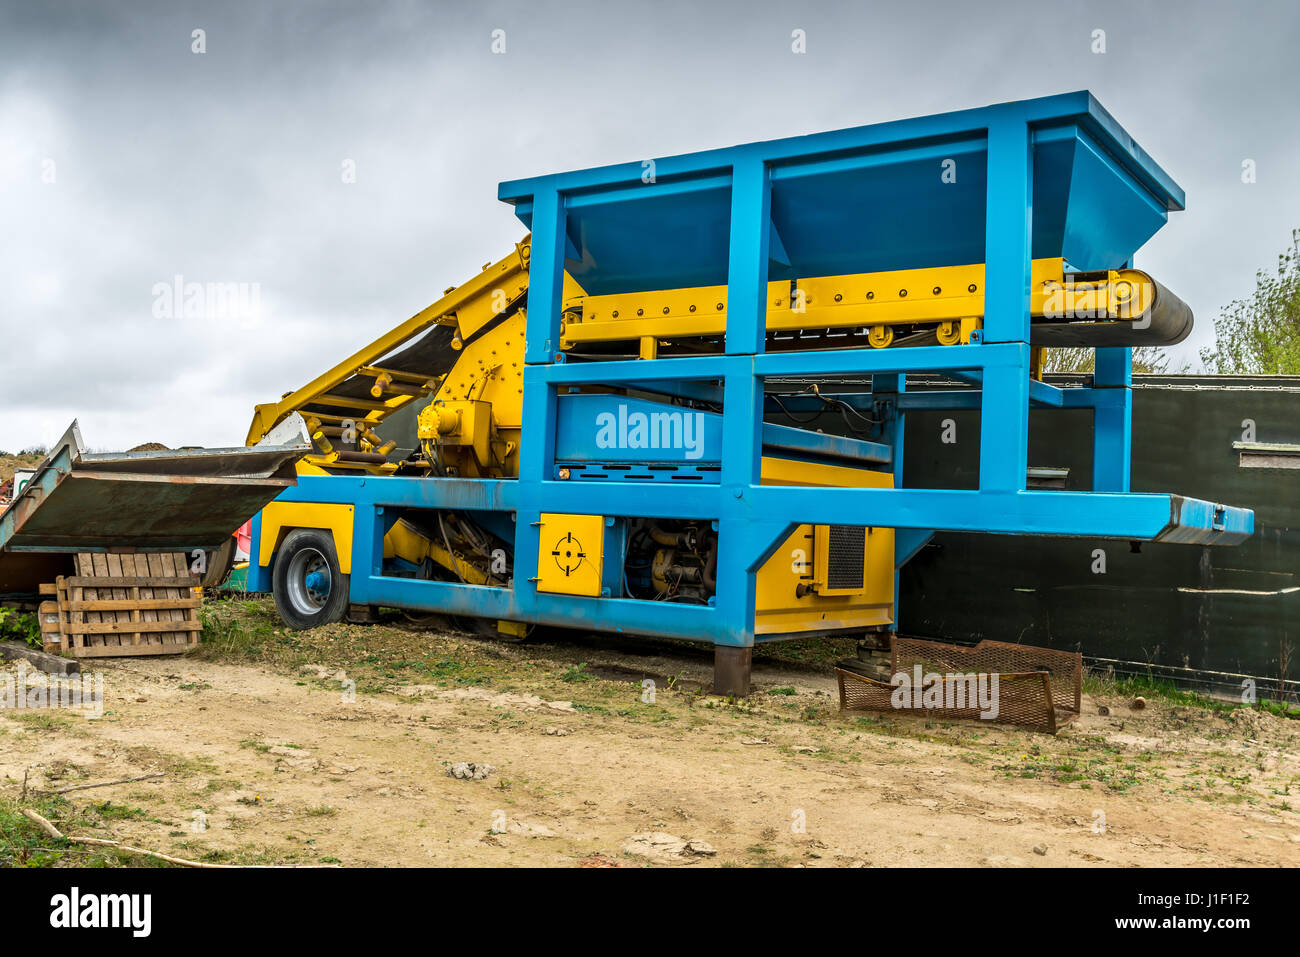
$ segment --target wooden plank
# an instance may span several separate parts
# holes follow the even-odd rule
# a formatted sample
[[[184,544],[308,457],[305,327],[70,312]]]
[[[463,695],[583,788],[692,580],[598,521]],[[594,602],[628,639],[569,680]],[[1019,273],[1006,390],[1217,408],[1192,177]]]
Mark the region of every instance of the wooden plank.
[[[192,588],[196,583],[193,577],[165,577],[146,574],[138,565],[144,560],[144,555],[136,555],[138,573],[134,576],[125,576],[114,581],[115,585],[126,587],[153,587]],[[103,579],[92,576],[80,575],[66,578],[69,587],[94,587],[108,585]]]
[[[77,557],[78,570],[81,577],[88,580],[89,584],[82,587],[81,599],[99,599],[98,578],[94,569],[93,556],[89,553],[79,553]],[[70,616],[70,624],[69,633],[78,643],[80,649],[86,648],[90,643],[84,634],[72,630],[71,625],[83,623],[98,623],[102,621],[102,615],[97,611]]]
[[[116,555],[117,566],[116,577],[120,579],[134,573],[133,555]],[[114,600],[129,600],[135,590],[128,586],[122,585],[114,588]],[[138,612],[133,609],[119,611],[118,621],[135,621],[139,620]],[[142,640],[141,634],[137,631],[131,633],[130,638],[123,637],[124,645],[129,639],[130,645],[139,645]],[[112,559],[109,566],[112,568]]]
[[[109,567],[109,556],[104,553],[92,553],[93,566],[96,574],[106,579],[112,576]],[[100,640],[106,645],[114,645],[119,646],[123,643],[121,636],[117,634],[107,634]],[[113,589],[106,582],[101,584],[98,597],[102,599],[111,599],[114,595]],[[103,622],[114,622],[118,619],[116,612],[100,612]]]
[[[175,553],[163,553],[158,555],[158,563],[164,575],[177,576],[178,571],[175,559]],[[175,621],[178,613],[171,609],[159,610],[159,620]],[[179,637],[182,641],[184,637],[174,634],[166,634],[161,637],[164,644],[176,644]],[[164,591],[164,597],[169,598],[179,597],[179,591],[169,588]],[[188,570],[183,563],[180,567],[181,572]],[[179,613],[182,618],[184,613]]]
[[[43,643],[47,645],[60,643],[62,633],[60,619],[60,609],[57,601],[48,600],[40,603],[37,613],[39,625],[42,636]]]
[[[0,642],[0,659],[14,659],[23,658],[33,663],[38,669],[51,674],[66,675],[79,673],[81,669],[77,661],[33,649],[19,642]]]
[[[190,558],[185,552],[176,552],[174,556],[177,575],[189,574],[192,579],[191,585],[179,588],[176,594],[178,598],[191,598],[196,600],[194,605],[174,611],[176,618],[183,623],[197,623],[201,632],[201,621],[199,612],[202,596],[199,586],[202,576],[195,575],[190,569]],[[178,632],[175,639],[191,647],[199,642],[199,634],[195,631],[187,629]]]
[[[138,553],[133,556],[134,560],[133,570],[136,576],[146,576],[137,580],[151,582],[146,554]],[[161,643],[157,636],[142,630],[140,642],[141,646],[151,650]],[[141,585],[133,588],[134,593],[138,594],[141,599],[153,599],[160,596],[150,585]],[[136,618],[142,622],[157,622],[157,612],[151,609],[142,609]]]
[[[161,554],[152,552],[145,555],[150,575],[158,579],[166,577],[166,572],[164,568]],[[152,640],[157,644],[164,647],[171,644],[167,635],[161,633],[164,629],[159,628],[152,636]],[[153,597],[171,597],[172,593],[168,589],[155,586],[153,590]],[[156,620],[162,624],[170,620],[168,613],[164,611],[155,611]]]
[[[69,594],[65,576],[58,576],[55,583],[57,596],[57,602],[60,608],[59,617],[59,640],[63,647],[67,648],[67,641],[65,633],[65,626],[68,616],[66,609]],[[46,649],[50,650],[48,643]]]
[[[87,647],[78,654],[78,658],[117,657],[136,655],[148,655],[179,654],[187,651],[194,645],[183,645],[179,644],[167,645],[152,644],[142,646],[136,651],[113,646]]]
[[[202,627],[201,622],[177,622],[165,619],[160,621],[108,621],[79,623],[70,626],[73,634],[83,634],[107,636],[118,636],[124,633],[129,634],[136,629],[143,633],[164,633],[172,631],[200,631]]]
[[[46,609],[47,604],[53,606],[52,611],[46,610],[37,611],[41,621],[43,648],[47,653],[60,654],[66,646],[64,638],[62,621],[63,615],[57,599],[50,602],[42,603],[42,609]],[[61,594],[56,585],[56,595]]]
[[[70,610],[79,611],[130,611],[136,609],[186,609],[199,607],[200,599],[196,598],[146,598],[106,599],[69,603]]]
[[[107,573],[109,577],[119,579],[123,577],[121,555],[114,553],[109,553],[105,556],[107,567]],[[112,587],[108,597],[111,600],[123,599],[126,597],[126,590],[120,587]],[[111,620],[116,621],[130,620],[130,612],[119,614],[116,610],[108,611],[107,617],[111,616]],[[129,636],[124,636],[118,639],[118,644],[135,643]],[[138,634],[135,639],[138,641]]]
[[[41,583],[39,586],[39,595],[57,595],[57,585],[54,583]]]
[[[66,649],[73,652],[83,640],[80,636],[73,637],[68,629],[73,619],[72,613],[66,610],[69,598],[73,597],[80,599],[85,589],[65,586],[60,596],[61,612],[61,621]]]
[[[176,598],[202,598],[195,588],[202,576],[194,576],[190,569],[190,557],[184,552],[175,552],[171,556],[176,576],[192,575],[191,585],[178,588],[175,593]],[[183,623],[199,623],[198,602],[189,608],[177,608],[172,610],[173,619]],[[198,641],[197,635],[190,629],[181,629],[174,635],[174,640],[189,645]]]

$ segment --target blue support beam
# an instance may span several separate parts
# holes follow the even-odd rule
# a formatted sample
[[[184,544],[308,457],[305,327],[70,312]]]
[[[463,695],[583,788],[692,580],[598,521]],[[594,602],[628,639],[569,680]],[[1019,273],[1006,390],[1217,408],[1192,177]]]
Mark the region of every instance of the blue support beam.
[[[1094,393],[1108,391],[1111,401],[1094,403],[1093,491],[1126,492],[1130,490],[1132,434],[1131,430],[1132,412],[1132,352],[1126,348],[1097,348],[1095,354]]]
[[[559,351],[563,285],[564,259],[567,246],[565,197],[555,189],[539,191],[533,198],[533,234],[530,251],[528,301],[528,319],[526,332],[525,363],[550,363]]]
[[[980,479],[981,491],[1017,491],[1025,488],[1027,465],[1029,388],[1029,297],[1032,215],[1032,171],[1031,136],[1027,122],[1013,113],[1001,115],[988,126],[985,310],[981,343],[1006,343],[1017,351],[1015,361],[985,368],[982,379]]]

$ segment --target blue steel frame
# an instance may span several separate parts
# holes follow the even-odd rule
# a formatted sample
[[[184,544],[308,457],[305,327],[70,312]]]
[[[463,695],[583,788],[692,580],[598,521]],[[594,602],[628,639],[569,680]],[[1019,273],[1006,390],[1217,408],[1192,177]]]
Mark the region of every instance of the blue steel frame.
[[[880,526],[897,528],[895,566],[900,567],[936,530],[1235,543],[1253,531],[1253,512],[1165,494],[1134,494],[1129,489],[1131,430],[1131,352],[1125,348],[1099,349],[1092,388],[1059,389],[1030,379],[1029,310],[1033,130],[1038,124],[1075,122],[1116,150],[1111,158],[1132,182],[1181,209],[1182,193],[1086,92],[656,160],[657,183],[643,184],[641,162],[501,183],[500,199],[513,203],[532,228],[523,400],[523,436],[518,479],[496,480],[302,476],[279,500],[354,504],[355,514],[351,601],[620,632],[661,635],[742,647],[754,644],[756,572],[799,523]],[[765,353],[765,308],[772,225],[772,170],[782,164],[816,162],[829,169],[853,169],[866,149],[922,144],[953,137],[982,137],[987,150],[985,318],[971,345]],[[725,349],[724,355],[569,363],[559,348],[568,201],[577,194],[583,204],[627,202],[630,185],[666,194],[717,186],[720,176],[731,189]],[[883,441],[892,444],[896,484],[902,486],[902,416],[907,407],[965,406],[976,396],[982,411],[978,490],[808,488],[760,485],[765,380],[774,377],[871,375],[873,394],[896,394],[898,415]],[[559,481],[555,474],[557,396],[568,385],[621,384],[685,391],[708,381],[723,383],[721,475],[719,483],[681,488],[671,483]],[[539,562],[538,523],[543,512],[712,520],[720,533],[716,600],[709,607],[538,593],[532,578]],[[382,539],[395,510],[405,507],[510,512],[516,517],[513,588],[402,579],[382,574]],[[1093,492],[1027,491],[1028,412],[1031,405],[1095,410]],[[978,392],[904,395],[907,372],[941,372],[980,386]],[[249,588],[266,588],[269,576],[254,561]]]

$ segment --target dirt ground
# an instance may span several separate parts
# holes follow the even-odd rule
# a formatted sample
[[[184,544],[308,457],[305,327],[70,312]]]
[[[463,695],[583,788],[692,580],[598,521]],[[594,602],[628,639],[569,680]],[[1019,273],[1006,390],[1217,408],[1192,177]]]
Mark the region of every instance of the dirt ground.
[[[40,462],[43,456],[35,453],[13,455],[5,452],[0,452],[0,502],[7,503],[12,497],[12,490],[11,483],[15,470],[21,468],[31,468]]]
[[[218,862],[366,865],[719,866],[1211,866],[1300,864],[1300,818],[1291,805],[1300,789],[1299,722],[1247,709],[1226,711],[1154,696],[1142,711],[1120,693],[1086,695],[1083,718],[1054,737],[975,723],[947,725],[918,718],[839,713],[833,673],[826,661],[759,659],[755,667],[756,695],[737,702],[704,695],[711,659],[681,647],[584,641],[508,644],[405,623],[286,632],[264,602],[231,602],[212,612],[204,650],[190,657],[103,660],[105,715],[92,720],[54,712],[0,711],[0,800],[19,803],[25,774],[29,794],[156,772],[161,779],[70,792],[50,810],[67,833],[113,838],[178,856]],[[448,771],[461,761],[493,767],[482,779],[452,777]]]
[[[42,456],[37,454],[12,454],[0,452],[0,483],[11,479],[15,470],[19,468],[31,468],[41,460]]]

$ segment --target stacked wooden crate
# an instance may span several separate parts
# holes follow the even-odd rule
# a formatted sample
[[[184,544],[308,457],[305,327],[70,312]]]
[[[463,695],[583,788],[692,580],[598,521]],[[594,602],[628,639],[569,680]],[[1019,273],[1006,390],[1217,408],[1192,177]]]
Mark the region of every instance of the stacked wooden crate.
[[[75,561],[76,575],[58,577],[54,583],[41,586],[41,592],[56,597],[41,604],[40,615],[45,651],[79,658],[182,653],[198,644],[201,630],[199,576],[191,574],[185,553],[108,553],[77,553]]]

